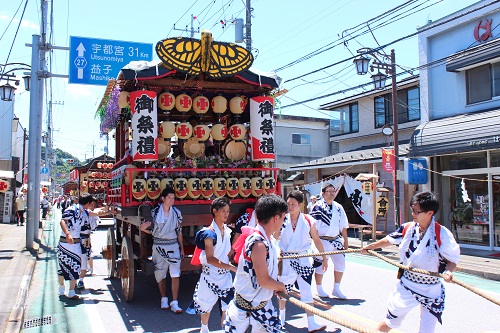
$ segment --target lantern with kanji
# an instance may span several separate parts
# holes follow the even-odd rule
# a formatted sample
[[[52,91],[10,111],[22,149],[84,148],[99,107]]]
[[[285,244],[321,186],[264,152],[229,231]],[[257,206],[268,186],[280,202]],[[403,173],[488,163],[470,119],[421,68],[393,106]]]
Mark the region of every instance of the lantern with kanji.
[[[246,132],[245,126],[241,124],[235,124],[230,127],[229,132],[230,136],[235,140],[242,140],[245,138]]]
[[[186,197],[188,193],[188,183],[186,178],[180,177],[181,178],[176,178],[174,181],[174,190],[177,198],[181,199]]]
[[[168,111],[172,110],[175,106],[175,97],[172,93],[168,92],[162,92],[158,97],[158,106],[161,110]]]
[[[247,177],[240,177],[239,182],[239,195],[244,198],[246,198],[250,196],[251,192],[251,187],[252,189],[251,183],[251,179]]]
[[[190,96],[186,94],[182,93],[175,98],[175,103],[176,109],[180,112],[187,112],[191,109],[192,105],[192,100]]]
[[[204,114],[208,111],[210,104],[210,103],[207,97],[201,95],[196,97],[193,100],[193,110],[198,114]]]
[[[196,125],[193,130],[193,136],[199,141],[205,141],[209,138],[210,134],[210,130],[207,125]]]
[[[199,178],[189,178],[188,181],[188,196],[193,199],[197,199],[201,194],[201,183]]]
[[[134,179],[132,182],[132,195],[135,199],[140,200],[144,199],[146,196],[147,192],[146,188],[147,184],[145,179]]]
[[[174,189],[174,180],[170,178],[162,178],[160,182],[160,190],[162,191],[166,188],[170,188]]]
[[[212,99],[211,104],[212,109],[216,114],[220,114],[224,113],[227,109],[228,108],[228,104],[227,99],[222,96],[223,95],[218,95]]]
[[[0,179],[0,191],[1,193],[5,193],[10,189],[10,185],[8,181],[3,179]],[[43,191],[43,188],[42,189]]]
[[[193,132],[193,129],[191,124],[186,122],[182,122],[176,125],[176,132],[177,136],[179,139],[183,139],[185,140],[191,137]]]
[[[213,139],[218,141],[222,141],[225,140],[229,132],[227,127],[223,124],[214,124],[212,127],[211,131]]]
[[[230,110],[233,114],[237,114],[238,115],[243,113],[246,107],[247,102],[247,98],[243,96],[236,96],[230,99],[229,106]]]
[[[272,177],[265,177],[263,180],[263,186],[265,194],[274,194],[276,191],[276,182],[274,178]]]
[[[201,181],[201,194],[204,198],[209,199],[214,193],[214,180],[211,178],[202,178]]]
[[[108,169],[113,169],[114,165],[114,163],[109,162],[108,165]]]
[[[363,190],[365,194],[370,194],[372,191],[372,182],[370,181],[366,181],[362,183]]]
[[[216,197],[222,197],[226,195],[227,189],[227,182],[226,178],[218,177],[214,179],[214,193]]]
[[[251,193],[254,197],[258,197],[262,195],[264,192],[263,183],[263,179],[260,177],[255,177],[251,178]]]
[[[227,189],[226,193],[229,197],[233,198],[236,197],[239,193],[239,182],[237,178],[231,177],[227,179],[227,184],[226,182]]]

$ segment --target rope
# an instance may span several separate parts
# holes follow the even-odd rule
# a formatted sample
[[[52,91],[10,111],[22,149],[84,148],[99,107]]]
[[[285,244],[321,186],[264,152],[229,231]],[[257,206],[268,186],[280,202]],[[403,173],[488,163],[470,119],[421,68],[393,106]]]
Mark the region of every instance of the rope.
[[[362,250],[360,249],[349,249],[345,250],[341,250],[325,252],[313,253],[290,255],[278,257],[278,260],[287,259],[296,259],[306,257],[329,255],[341,254],[350,253],[360,252]]]
[[[361,325],[340,317],[334,314],[322,311],[291,296],[282,292],[277,292],[278,296],[283,299],[285,299],[295,305],[303,309],[323,318],[338,324],[344,327],[363,333],[375,333],[379,332],[378,330]]]
[[[433,272],[403,265],[399,263],[395,262],[372,250],[368,250],[369,253],[386,262],[399,268],[413,272],[427,275],[439,277],[444,278],[443,274],[437,272]],[[463,287],[476,294],[490,301],[495,304],[500,306],[500,300],[496,299],[480,290],[469,285],[457,279],[453,278],[451,282]]]

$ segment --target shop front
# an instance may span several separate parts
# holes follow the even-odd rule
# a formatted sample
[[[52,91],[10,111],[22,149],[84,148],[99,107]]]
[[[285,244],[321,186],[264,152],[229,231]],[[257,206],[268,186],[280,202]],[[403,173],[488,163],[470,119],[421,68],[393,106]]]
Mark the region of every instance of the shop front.
[[[429,122],[418,127],[415,131],[410,148],[410,156],[426,156],[430,158],[433,172],[432,189],[439,194],[442,204],[442,212],[439,217],[444,225],[448,226],[461,246],[473,248],[487,248],[493,250],[500,250],[500,110],[491,111],[446,118]]]

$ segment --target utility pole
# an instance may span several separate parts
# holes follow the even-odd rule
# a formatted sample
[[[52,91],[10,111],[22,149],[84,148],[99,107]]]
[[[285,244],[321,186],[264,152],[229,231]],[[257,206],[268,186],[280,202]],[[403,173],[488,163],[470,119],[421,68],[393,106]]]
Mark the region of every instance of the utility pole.
[[[196,31],[194,29],[193,25],[194,21],[196,18],[192,13],[191,15],[191,22],[190,37],[193,38],[194,38],[194,36],[195,32],[198,33],[200,32],[198,27]],[[182,31],[188,32],[189,31],[187,25],[186,25],[184,29],[177,29],[174,23],[173,30]]]
[[[54,102],[49,100],[49,106],[47,114],[47,136],[45,156],[45,163],[48,170],[48,176],[49,180],[55,178],[53,172],[54,159],[53,146],[53,123],[52,119],[53,109],[53,105],[64,105],[64,102],[57,102],[59,101]],[[54,184],[51,182],[49,193],[54,194]]]
[[[251,20],[253,8],[252,10],[251,5],[251,0],[246,0],[246,36],[245,38],[246,48],[251,54],[252,49],[251,26]]]

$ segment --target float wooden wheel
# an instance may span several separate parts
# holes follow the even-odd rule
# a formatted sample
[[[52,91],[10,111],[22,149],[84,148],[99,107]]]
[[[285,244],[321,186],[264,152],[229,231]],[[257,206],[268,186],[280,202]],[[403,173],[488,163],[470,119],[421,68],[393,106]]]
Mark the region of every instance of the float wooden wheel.
[[[134,256],[133,251],[131,238],[125,236],[122,243],[121,251],[120,274],[122,288],[124,299],[128,302],[132,301],[134,292],[135,268]]]
[[[107,241],[105,258],[107,261],[107,274],[109,278],[117,277],[116,276],[116,263],[117,255],[116,246],[115,229],[114,227],[110,227],[107,232]]]

